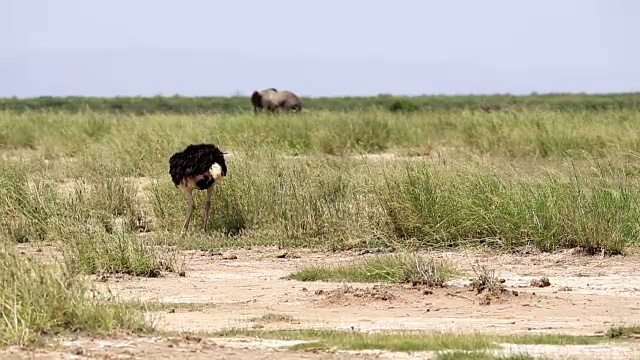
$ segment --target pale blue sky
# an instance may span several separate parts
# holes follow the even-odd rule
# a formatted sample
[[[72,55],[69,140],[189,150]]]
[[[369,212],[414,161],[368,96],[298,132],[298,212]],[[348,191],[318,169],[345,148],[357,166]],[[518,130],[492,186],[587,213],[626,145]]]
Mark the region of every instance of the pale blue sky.
[[[640,91],[640,48],[637,44],[640,33],[640,1],[630,0],[327,0],[318,1],[274,0],[0,0],[0,96],[78,95],[95,96],[135,95],[217,95],[248,94],[255,89],[274,87],[310,96],[397,94],[437,94],[561,92],[615,92]]]

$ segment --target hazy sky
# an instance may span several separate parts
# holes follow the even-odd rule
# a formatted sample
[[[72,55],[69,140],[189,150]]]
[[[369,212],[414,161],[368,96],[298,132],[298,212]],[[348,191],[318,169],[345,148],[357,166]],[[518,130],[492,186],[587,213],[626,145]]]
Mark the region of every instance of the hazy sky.
[[[567,92],[613,92],[640,91],[640,50],[638,46],[640,1],[632,0],[319,0],[127,0],[0,0],[0,96],[78,95],[97,96],[134,95],[219,95],[248,94],[255,89],[274,87],[310,96],[397,94],[419,94]]]

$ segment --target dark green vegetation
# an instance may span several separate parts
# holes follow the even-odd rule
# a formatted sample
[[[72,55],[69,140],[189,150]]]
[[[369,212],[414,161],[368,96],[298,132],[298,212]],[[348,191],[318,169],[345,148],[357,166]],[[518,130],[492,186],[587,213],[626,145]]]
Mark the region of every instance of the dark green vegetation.
[[[535,94],[524,96],[502,95],[471,95],[449,96],[442,95],[426,96],[401,96],[383,95],[368,97],[320,97],[314,98],[300,97],[306,108],[314,110],[347,111],[372,108],[381,108],[393,111],[407,111],[453,109],[474,109],[486,111],[519,108],[557,110],[589,110],[620,109],[636,110],[640,109],[640,93],[621,93],[617,94]],[[21,111],[30,110],[61,110],[74,112],[90,110],[140,114],[145,113],[165,113],[184,114],[207,113],[232,113],[251,109],[249,95],[229,97],[184,97],[177,95],[169,97],[160,96],[148,97],[121,97],[109,98],[87,97],[42,97],[21,99],[15,98],[0,99],[0,109]]]

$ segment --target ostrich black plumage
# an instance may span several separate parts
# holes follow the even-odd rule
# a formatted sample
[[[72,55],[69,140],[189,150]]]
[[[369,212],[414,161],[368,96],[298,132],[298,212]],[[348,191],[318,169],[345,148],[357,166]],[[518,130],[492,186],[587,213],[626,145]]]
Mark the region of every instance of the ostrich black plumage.
[[[192,144],[187,146],[185,150],[176,153],[171,156],[169,160],[169,172],[175,186],[182,190],[185,195],[188,204],[186,219],[182,231],[182,235],[186,232],[190,223],[194,207],[193,196],[193,190],[207,190],[207,197],[203,221],[203,231],[207,232],[213,191],[218,183],[220,183],[227,173],[227,169],[224,157],[224,153],[213,144]]]

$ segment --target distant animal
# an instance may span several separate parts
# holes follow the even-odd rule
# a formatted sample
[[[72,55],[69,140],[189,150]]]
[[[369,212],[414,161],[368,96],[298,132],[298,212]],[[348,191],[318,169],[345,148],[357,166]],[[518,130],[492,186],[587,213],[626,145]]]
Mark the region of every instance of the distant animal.
[[[186,219],[181,234],[185,234],[189,226],[194,208],[193,195],[193,190],[207,190],[207,196],[203,220],[203,231],[207,232],[213,192],[215,188],[227,174],[227,167],[225,162],[224,153],[214,144],[200,143],[202,144],[190,144],[182,151],[172,155],[169,160],[169,172],[175,186],[182,190],[185,195],[188,204]]]
[[[260,91],[256,90],[252,93],[251,100],[254,109],[254,113],[258,113],[258,109],[265,110],[272,110],[274,103],[273,99],[275,98],[275,94],[277,93],[277,89],[273,88],[269,88],[261,90]]]
[[[251,101],[254,108],[254,113],[257,113],[259,108],[264,111],[275,112],[279,109],[283,109],[287,111],[301,111],[303,107],[303,104],[297,95],[292,92],[287,90],[283,91],[279,91],[273,87],[259,91],[254,91],[251,97]]]

